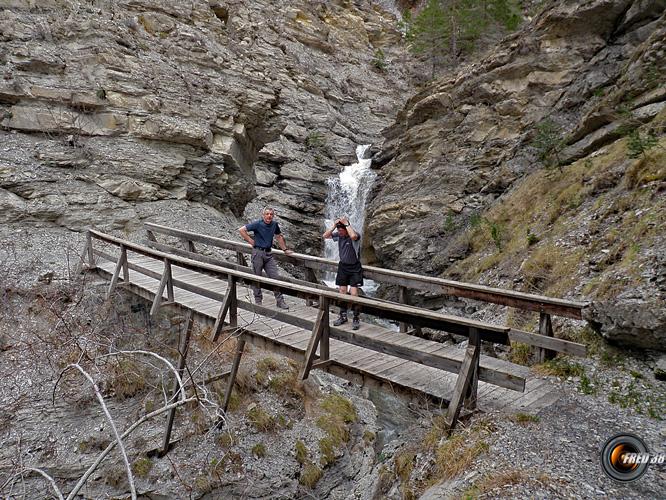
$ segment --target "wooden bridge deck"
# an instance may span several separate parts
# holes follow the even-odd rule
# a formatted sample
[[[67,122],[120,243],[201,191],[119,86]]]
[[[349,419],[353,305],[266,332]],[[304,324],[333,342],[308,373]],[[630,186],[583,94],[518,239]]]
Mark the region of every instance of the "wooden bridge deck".
[[[324,370],[362,385],[368,381],[383,388],[424,394],[436,399],[450,400],[456,380],[456,374],[347,343],[330,339],[330,364]],[[546,379],[532,376],[527,369],[491,357],[481,356],[480,366],[502,371],[520,371],[526,377],[525,392],[520,392],[478,381],[478,407],[484,411],[500,411],[508,413],[535,413],[559,399],[561,391]],[[312,332],[290,324],[284,323],[269,315],[258,314],[257,310],[247,310],[238,308],[238,326],[250,334],[247,340],[258,347],[302,360]],[[362,322],[358,334],[404,346],[423,352],[462,360],[465,351],[455,346],[448,346],[391,330],[380,326]],[[174,285],[175,303],[193,311],[201,318],[213,325],[220,310],[220,301],[185,290]],[[172,265],[173,279],[218,293],[221,298],[226,293],[227,282],[211,276]],[[130,283],[126,289],[149,300],[153,299],[160,281],[130,269],[129,273]],[[288,315],[315,321],[318,309],[306,305],[304,300],[285,296],[290,307]],[[130,255],[129,262],[162,275],[163,262],[138,255]],[[238,302],[252,303],[252,290],[243,286],[237,286]],[[97,270],[105,275],[113,275],[115,263],[108,261],[98,262]],[[264,307],[275,311],[273,294],[264,290]],[[352,330],[349,322],[341,328]]]

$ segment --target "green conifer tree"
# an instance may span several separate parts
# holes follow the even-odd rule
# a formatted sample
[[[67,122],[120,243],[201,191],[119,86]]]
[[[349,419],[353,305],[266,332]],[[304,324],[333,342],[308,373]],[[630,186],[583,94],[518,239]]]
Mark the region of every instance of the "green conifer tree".
[[[403,21],[407,40],[412,53],[424,57],[431,65],[433,78],[437,69],[447,62],[455,64],[461,55],[474,49],[476,40],[491,27],[511,31],[516,29],[522,20],[514,0],[427,0],[422,9],[413,17],[409,11],[404,14]]]

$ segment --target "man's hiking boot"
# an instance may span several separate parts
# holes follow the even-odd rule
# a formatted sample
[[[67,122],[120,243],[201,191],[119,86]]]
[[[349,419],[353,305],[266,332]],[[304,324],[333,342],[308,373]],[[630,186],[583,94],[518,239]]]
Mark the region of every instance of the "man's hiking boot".
[[[352,322],[352,330],[358,330],[360,327],[360,322],[358,318],[354,318]]]
[[[347,319],[346,315],[340,315],[336,321],[334,322],[334,326],[339,326],[345,323],[347,323],[348,319]]]
[[[276,302],[276,304],[277,308],[281,309],[288,310],[289,308],[288,304],[283,300]]]

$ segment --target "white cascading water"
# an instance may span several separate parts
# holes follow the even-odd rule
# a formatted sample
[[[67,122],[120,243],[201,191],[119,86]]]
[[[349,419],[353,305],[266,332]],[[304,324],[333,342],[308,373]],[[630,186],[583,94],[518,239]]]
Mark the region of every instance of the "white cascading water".
[[[325,227],[330,228],[336,218],[346,216],[355,230],[360,231],[362,238],[365,219],[365,208],[368,195],[376,177],[376,173],[371,170],[371,158],[364,158],[371,145],[359,145],[356,149],[357,162],[344,168],[338,177],[327,179],[328,189],[325,214]],[[338,244],[331,240],[325,240],[325,257],[328,259],[339,260]],[[377,286],[370,280],[365,280],[363,289],[366,294],[370,294]],[[330,273],[325,280],[330,286],[334,286],[334,273]]]

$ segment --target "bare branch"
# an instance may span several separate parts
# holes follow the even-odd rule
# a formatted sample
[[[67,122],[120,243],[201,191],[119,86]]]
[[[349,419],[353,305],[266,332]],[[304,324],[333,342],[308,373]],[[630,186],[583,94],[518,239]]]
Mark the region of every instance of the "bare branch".
[[[33,472],[39,474],[49,481],[50,484],[60,500],[65,500],[61,492],[57,486],[54,479],[44,471],[40,469],[31,467],[25,467],[21,472],[17,473],[14,477],[18,476],[22,476],[26,471]]]
[[[133,432],[137,428],[144,423],[152,418],[170,410],[188,403],[196,401],[196,398],[192,397],[192,398],[183,399],[165,406],[146,415],[130,426],[120,437],[123,439]],[[103,460],[113,449],[117,443],[112,441],[81,478],[77,484],[67,497],[67,500],[72,500],[83,486],[89,477],[97,468]]]
[[[72,367],[78,369],[91,384],[92,385],[98,400],[102,408],[113,431],[123,459],[125,463],[127,475],[131,493],[132,500],[136,500],[137,496],[132,472],[128,457],[124,446],[121,437],[118,432],[112,417],[97,385],[92,377],[78,364],[73,364],[66,367],[68,368]]]

